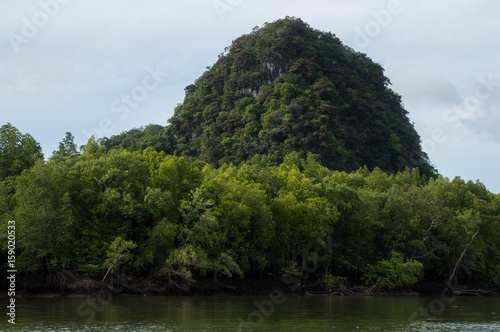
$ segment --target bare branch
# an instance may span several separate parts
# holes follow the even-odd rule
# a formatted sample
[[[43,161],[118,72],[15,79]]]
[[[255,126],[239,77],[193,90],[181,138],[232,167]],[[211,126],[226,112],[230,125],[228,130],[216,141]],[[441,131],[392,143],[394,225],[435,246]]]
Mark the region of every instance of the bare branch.
[[[479,233],[479,229],[474,235],[473,234],[471,240],[468,244],[464,249],[462,252],[462,253],[455,265],[451,274],[449,278],[450,285],[456,276],[457,271],[461,261],[465,255],[466,252],[468,248],[469,248],[477,234]],[[464,226],[466,233],[470,235],[470,234],[467,230],[466,226]]]

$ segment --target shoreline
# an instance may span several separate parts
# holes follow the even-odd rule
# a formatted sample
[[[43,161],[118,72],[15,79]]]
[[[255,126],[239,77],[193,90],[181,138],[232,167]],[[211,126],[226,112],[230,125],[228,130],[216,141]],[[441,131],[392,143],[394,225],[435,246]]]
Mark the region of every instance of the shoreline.
[[[374,296],[378,297],[393,296],[400,297],[441,296],[444,292],[461,296],[485,296],[500,297],[499,289],[491,289],[486,285],[476,285],[469,287],[449,287],[444,283],[428,283],[418,284],[412,289],[392,289],[373,286],[352,285],[348,287],[330,288],[324,283],[316,281],[303,282],[298,288],[296,284],[286,284],[283,280],[269,279],[229,279],[216,282],[208,278],[200,278],[183,289],[161,287],[157,284],[152,286],[146,283],[147,279],[134,279],[122,284],[112,279],[105,283],[99,280],[81,277],[55,285],[51,285],[41,282],[41,276],[34,276],[39,281],[32,284],[25,282],[24,287],[18,287],[15,298],[35,299],[48,298],[87,298],[107,294],[114,296],[194,296],[267,296],[273,292],[278,291],[288,295],[305,296],[309,297],[320,296]],[[7,289],[2,287],[0,298],[9,298]]]

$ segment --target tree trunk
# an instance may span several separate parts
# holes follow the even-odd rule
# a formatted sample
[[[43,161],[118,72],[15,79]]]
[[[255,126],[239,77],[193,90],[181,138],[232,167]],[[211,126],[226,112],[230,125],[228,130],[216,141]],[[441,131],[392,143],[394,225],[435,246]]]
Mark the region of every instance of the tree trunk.
[[[464,249],[461,254],[453,269],[448,281],[451,284],[456,276],[457,272],[459,266],[461,261],[465,255],[466,252],[472,243],[474,239],[479,232],[479,230],[473,235],[472,236],[471,240],[468,244]],[[467,228],[466,231],[469,235],[471,233],[467,232]]]

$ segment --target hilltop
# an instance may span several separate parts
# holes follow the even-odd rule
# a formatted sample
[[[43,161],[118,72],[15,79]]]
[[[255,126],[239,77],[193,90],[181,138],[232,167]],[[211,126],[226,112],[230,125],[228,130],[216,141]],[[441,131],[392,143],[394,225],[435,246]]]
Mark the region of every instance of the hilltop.
[[[384,69],[364,54],[357,52],[345,45],[332,33],[315,30],[300,19],[287,18],[255,28],[251,33],[238,38],[219,56],[218,61],[191,85],[187,86],[184,102],[177,107],[169,125],[162,130],[150,127],[146,140],[155,143],[155,148],[171,154],[198,158],[217,167],[227,163],[239,164],[248,161],[256,154],[264,155],[271,164],[278,165],[288,153],[298,151],[303,157],[310,152],[319,155],[322,164],[334,170],[353,171],[366,165],[370,169],[378,167],[391,174],[418,166],[423,174],[436,175],[436,171],[421,148],[419,135],[408,119],[408,113],[403,107],[400,96],[390,89],[390,80],[384,76]],[[129,148],[142,145],[126,140],[131,136],[125,133],[104,142],[107,147],[119,146]],[[129,133],[137,137],[137,131]]]
[[[42,156],[40,146],[31,135],[22,133],[9,123],[0,127],[0,222],[6,231],[0,236],[2,265],[18,271],[23,293],[94,294],[126,292],[140,294],[261,294],[273,289],[302,294],[386,294],[414,292],[444,294],[500,295],[500,196],[492,193],[481,183],[432,175],[435,171],[420,147],[420,138],[409,121],[399,96],[392,91],[380,65],[342,44],[333,34],[316,31],[298,19],[288,18],[256,28],[252,33],[238,38],[194,84],[187,87],[184,102],[178,106],[168,126],[151,125],[99,141],[92,137],[79,153],[69,131],[47,162]],[[15,236],[15,262],[11,251]],[[4,271],[4,290],[8,280]]]

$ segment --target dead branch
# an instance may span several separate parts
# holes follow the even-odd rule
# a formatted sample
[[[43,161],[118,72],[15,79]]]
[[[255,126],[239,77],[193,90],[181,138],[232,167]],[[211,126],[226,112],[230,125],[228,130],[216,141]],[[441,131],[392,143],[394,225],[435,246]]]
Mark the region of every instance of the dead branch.
[[[461,255],[456,263],[450,276],[448,281],[451,284],[456,276],[457,271],[460,264],[466,252],[472,243],[474,239],[479,232],[479,229],[472,237],[470,241],[464,249],[461,254]],[[470,235],[470,233],[468,232],[466,227],[464,226],[466,233]]]
[[[440,260],[439,256],[438,258],[433,252],[438,248],[435,248],[429,252],[425,254],[420,256],[416,256],[412,255],[413,256],[409,259],[421,259],[425,257],[430,255],[434,257],[436,259]]]

